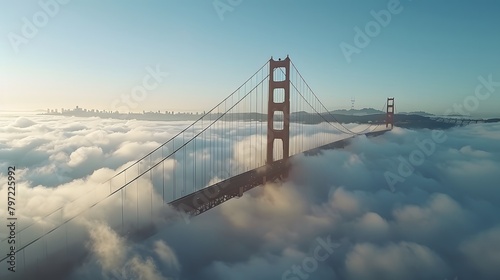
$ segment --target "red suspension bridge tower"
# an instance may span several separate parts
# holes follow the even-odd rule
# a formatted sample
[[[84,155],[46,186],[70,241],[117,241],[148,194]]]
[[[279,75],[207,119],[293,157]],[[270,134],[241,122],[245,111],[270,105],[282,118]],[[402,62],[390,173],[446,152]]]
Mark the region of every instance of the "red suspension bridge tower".
[[[283,159],[289,158],[289,133],[290,111],[290,59],[287,55],[286,59],[276,61],[271,58],[269,62],[270,67],[268,103],[268,115],[267,124],[268,128],[267,135],[267,156],[266,163],[271,164],[275,160],[273,156],[275,145],[275,140],[282,140],[282,149]],[[274,119],[277,114],[278,112],[282,117],[283,124],[281,130],[274,127]],[[276,102],[277,98],[284,95],[282,102]]]
[[[393,98],[388,98],[387,100],[386,123],[386,128],[390,125],[391,130],[392,129],[394,125],[394,98],[392,97]]]

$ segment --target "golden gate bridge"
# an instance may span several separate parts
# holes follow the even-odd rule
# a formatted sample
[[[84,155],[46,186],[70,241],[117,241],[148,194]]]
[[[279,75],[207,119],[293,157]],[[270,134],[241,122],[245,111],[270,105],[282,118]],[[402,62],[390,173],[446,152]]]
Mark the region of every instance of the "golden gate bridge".
[[[325,149],[342,148],[354,137],[361,135],[376,136],[391,130],[394,124],[394,98],[388,98],[383,107],[385,115],[375,116],[371,123],[350,128],[337,121],[311,88],[288,56],[284,59],[269,60],[238,88],[223,100],[173,137],[122,170],[105,182],[93,188],[84,196],[68,202],[55,209],[50,209],[26,222],[19,221],[21,226],[16,233],[17,241],[13,252],[7,238],[0,241],[0,263],[7,264],[10,254],[15,251],[18,268],[37,266],[36,275],[43,274],[43,261],[56,258],[63,262],[74,247],[87,237],[83,231],[79,218],[85,215],[87,219],[102,220],[107,210],[113,209],[112,228],[124,235],[143,231],[151,226],[160,209],[172,207],[189,216],[198,215],[235,197],[240,197],[247,191],[257,186],[287,177],[295,157],[301,154],[315,154]]]

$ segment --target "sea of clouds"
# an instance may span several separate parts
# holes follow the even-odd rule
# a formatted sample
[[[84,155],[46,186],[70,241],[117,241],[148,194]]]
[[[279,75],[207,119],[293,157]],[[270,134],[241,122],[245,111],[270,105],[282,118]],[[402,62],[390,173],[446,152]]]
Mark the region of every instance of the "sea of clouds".
[[[50,236],[37,242],[28,250],[17,254],[17,273],[8,272],[6,262],[0,264],[1,279],[31,279],[42,275],[51,279],[288,279],[500,279],[500,273],[500,144],[500,124],[476,124],[445,130],[446,140],[436,146],[410,174],[391,188],[385,176],[389,171],[397,175],[401,157],[408,159],[418,147],[416,140],[432,139],[432,131],[397,128],[376,138],[356,137],[345,149],[324,151],[321,155],[296,157],[289,181],[268,183],[199,216],[188,218],[176,214],[161,202],[161,197],[151,182],[143,181],[141,192],[126,191],[133,204],[124,204],[116,198],[105,199],[90,211],[85,212]],[[31,115],[22,116],[0,116],[0,199],[7,200],[7,166],[16,165],[17,199],[16,209],[20,228],[32,227],[16,236],[29,239],[31,234],[46,232],[51,227],[79,213],[75,201],[84,205],[99,200],[110,191],[101,184],[122,169],[170,138],[186,126],[188,122],[159,122]],[[121,211],[134,214],[136,202],[147,205],[148,210],[137,214],[136,232],[128,233],[120,228]],[[249,138],[230,144],[236,148],[227,156],[243,158],[249,153],[241,144]],[[6,221],[6,206],[0,209],[0,221]],[[0,230],[0,239],[6,238],[8,231],[3,226]],[[45,217],[56,209],[62,209],[53,216]],[[1,255],[5,256],[7,247],[1,246]]]

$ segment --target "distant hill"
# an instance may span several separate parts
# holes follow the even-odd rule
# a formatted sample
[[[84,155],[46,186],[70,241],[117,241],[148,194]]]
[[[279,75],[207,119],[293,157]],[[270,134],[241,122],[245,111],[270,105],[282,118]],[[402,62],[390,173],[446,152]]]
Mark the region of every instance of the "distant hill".
[[[351,109],[347,110],[345,109],[330,111],[331,114],[352,115],[350,116],[360,116],[376,114],[385,113],[382,111],[371,108],[364,108],[362,109]]]
[[[422,111],[415,111],[413,112],[398,112],[398,114],[406,115],[410,115],[427,116],[433,116],[435,115]]]
[[[444,116],[449,117],[453,117],[466,118],[470,118],[470,116],[458,114],[448,114]]]

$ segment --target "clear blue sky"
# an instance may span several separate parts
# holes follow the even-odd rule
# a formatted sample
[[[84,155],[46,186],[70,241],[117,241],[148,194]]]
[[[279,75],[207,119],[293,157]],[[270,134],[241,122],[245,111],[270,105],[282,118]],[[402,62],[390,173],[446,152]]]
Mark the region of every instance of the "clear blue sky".
[[[351,63],[347,62],[339,46],[343,42],[354,45],[355,26],[363,27],[374,18],[369,11],[387,9],[388,0],[366,1],[340,0],[332,1],[244,0],[220,18],[210,0],[132,1],[73,0],[60,7],[60,11],[25,44],[19,45],[19,52],[15,53],[9,38],[11,32],[22,35],[23,16],[32,21],[35,13],[42,10],[37,1],[9,1],[0,3],[0,110],[23,110],[80,106],[87,108],[110,109],[112,102],[122,94],[129,94],[133,87],[141,84],[147,67],[158,65],[170,75],[138,105],[137,110],[183,110],[202,111],[208,109],[230,93],[272,56],[283,57],[288,54],[313,88],[329,108],[349,108],[351,96],[356,96],[356,107],[381,107],[386,96],[396,96],[399,111],[422,110],[440,114],[455,103],[463,103],[465,97],[472,95],[478,82],[477,77],[492,74],[494,81],[500,81],[500,2],[495,0],[459,1],[401,0],[402,12],[393,15],[390,23],[358,54],[353,54]],[[489,99],[481,102],[477,113],[500,113],[500,86]]]

